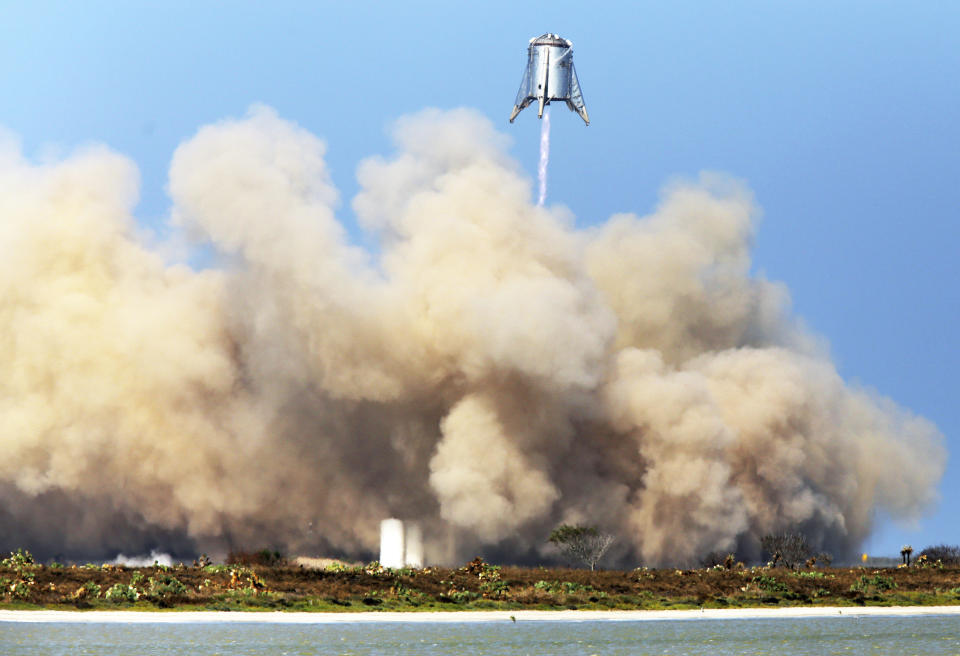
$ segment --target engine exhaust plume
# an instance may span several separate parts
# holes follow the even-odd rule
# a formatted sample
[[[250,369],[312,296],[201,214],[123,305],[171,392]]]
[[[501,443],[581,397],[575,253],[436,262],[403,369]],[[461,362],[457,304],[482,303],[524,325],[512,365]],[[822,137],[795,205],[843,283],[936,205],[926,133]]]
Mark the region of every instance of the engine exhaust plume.
[[[547,178],[549,158],[550,142],[550,111],[549,106],[545,109],[541,125],[540,148],[540,153],[538,167],[538,179],[539,183],[538,206],[543,206],[546,200],[547,188]]]

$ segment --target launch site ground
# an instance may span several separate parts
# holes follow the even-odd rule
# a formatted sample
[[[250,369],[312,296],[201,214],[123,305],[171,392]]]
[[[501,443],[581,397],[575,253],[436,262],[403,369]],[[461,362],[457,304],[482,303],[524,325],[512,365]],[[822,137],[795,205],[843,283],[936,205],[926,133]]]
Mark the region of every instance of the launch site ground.
[[[653,611],[782,608],[831,608],[960,606],[960,568],[935,566],[892,568],[815,568],[791,570],[784,568],[639,569],[631,571],[497,567],[476,560],[462,568],[385,569],[376,564],[353,567],[336,566],[323,570],[284,565],[275,567],[236,565],[125,567],[108,565],[62,566],[38,565],[0,568],[1,610],[130,610],[355,612],[581,610],[604,611],[643,610]]]

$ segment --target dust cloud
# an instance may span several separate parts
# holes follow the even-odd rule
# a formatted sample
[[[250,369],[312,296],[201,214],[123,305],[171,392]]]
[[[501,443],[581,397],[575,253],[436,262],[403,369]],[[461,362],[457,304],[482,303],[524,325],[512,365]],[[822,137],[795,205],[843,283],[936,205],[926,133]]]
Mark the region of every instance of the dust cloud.
[[[424,527],[428,560],[460,562],[482,552],[512,563],[550,557],[545,538],[558,522],[589,522],[618,536],[610,564],[686,564],[713,550],[757,557],[759,535],[782,530],[804,530],[816,547],[850,555],[868,534],[877,512],[909,520],[931,504],[944,464],[943,440],[932,423],[841,379],[824,350],[791,313],[786,288],[751,273],[750,248],[758,211],[746,187],[712,175],[668,185],[652,214],[620,214],[593,228],[578,229],[563,209],[536,206],[531,181],[507,154],[508,140],[476,112],[428,110],[396,122],[394,155],[362,161],[352,210],[380,246],[374,254],[354,246],[334,213],[341,200],[329,177],[322,140],[260,105],[246,116],[203,127],[175,151],[168,179],[173,229],[213,248],[209,267],[174,262],[142,235],[134,217],[139,175],[132,161],[104,147],[86,147],[58,161],[28,162],[12,135],[0,137],[0,473],[2,548],[29,547],[41,557],[103,557],[158,549],[176,556],[265,547],[318,555],[373,557],[383,517],[416,518]]]

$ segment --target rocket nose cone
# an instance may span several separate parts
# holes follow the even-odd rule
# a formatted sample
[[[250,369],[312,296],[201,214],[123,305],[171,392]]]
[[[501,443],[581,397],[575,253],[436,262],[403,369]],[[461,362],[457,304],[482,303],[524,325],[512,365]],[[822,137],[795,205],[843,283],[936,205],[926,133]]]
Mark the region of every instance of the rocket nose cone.
[[[572,46],[572,43],[556,34],[551,33],[547,33],[530,40],[530,44],[533,46],[551,46],[568,47]]]

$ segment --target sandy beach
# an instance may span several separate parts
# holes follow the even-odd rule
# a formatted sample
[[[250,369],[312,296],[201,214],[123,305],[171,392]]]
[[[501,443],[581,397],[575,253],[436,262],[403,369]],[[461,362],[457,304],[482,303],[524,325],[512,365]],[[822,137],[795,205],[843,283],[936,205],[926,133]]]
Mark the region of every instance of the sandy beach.
[[[541,611],[529,610],[507,611],[401,612],[327,613],[281,612],[231,612],[209,611],[166,612],[136,611],[28,611],[0,610],[0,622],[123,623],[247,623],[310,624],[392,622],[421,623],[465,622],[622,621],[749,619],[783,619],[790,618],[949,615],[960,615],[960,606],[907,606],[903,607],[823,607],[634,611]]]

